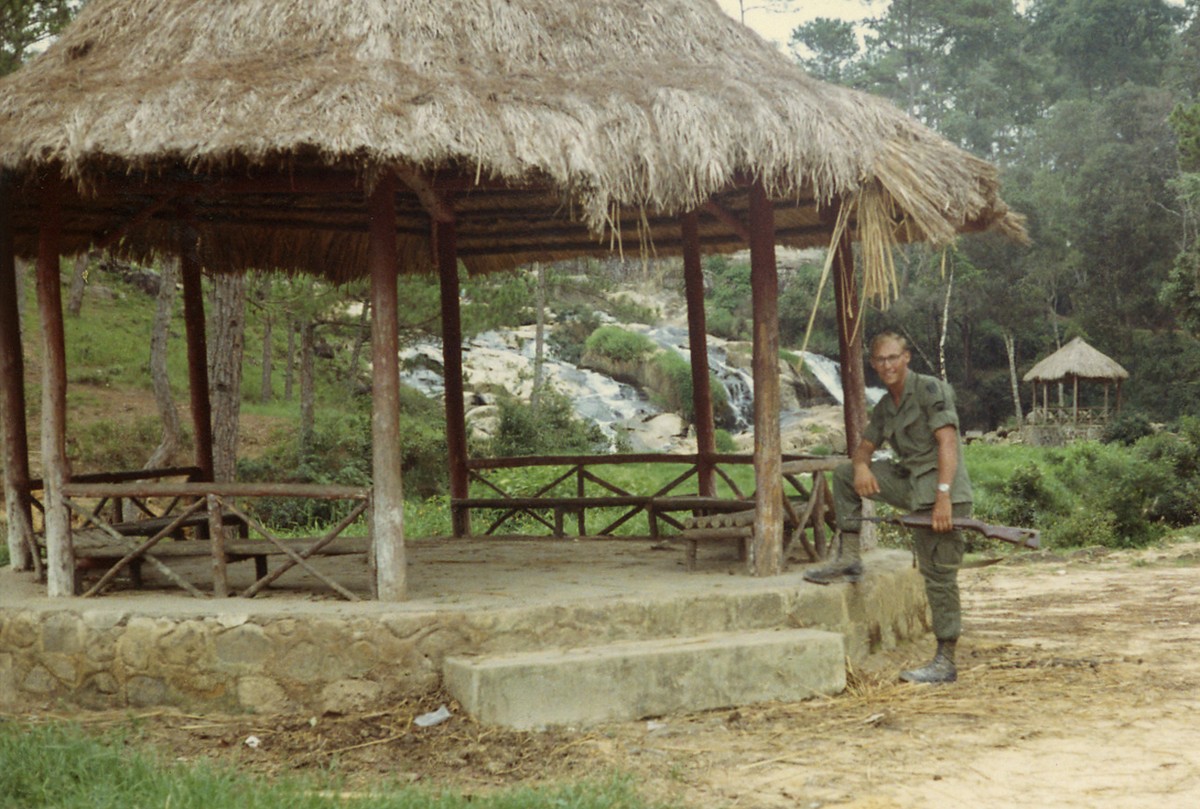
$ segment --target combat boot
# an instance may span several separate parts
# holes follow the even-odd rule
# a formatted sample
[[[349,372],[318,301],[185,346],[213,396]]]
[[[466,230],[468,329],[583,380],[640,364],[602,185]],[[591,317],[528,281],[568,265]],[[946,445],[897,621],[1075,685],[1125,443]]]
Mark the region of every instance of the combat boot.
[[[955,659],[956,640],[945,641],[939,640],[934,658],[926,665],[916,669],[902,671],[899,676],[902,681],[913,683],[929,684],[954,682],[957,678]]]
[[[854,583],[860,582],[864,571],[861,559],[861,546],[859,532],[841,532],[839,556],[830,563],[815,569],[806,571],[802,577],[807,581],[819,584],[827,584],[839,581]]]

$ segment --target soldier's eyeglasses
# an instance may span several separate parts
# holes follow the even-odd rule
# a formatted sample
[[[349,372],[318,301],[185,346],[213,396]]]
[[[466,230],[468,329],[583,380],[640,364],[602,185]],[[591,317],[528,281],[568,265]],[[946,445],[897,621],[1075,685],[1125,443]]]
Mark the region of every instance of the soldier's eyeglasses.
[[[892,354],[892,355],[872,357],[872,363],[878,366],[893,365],[899,362],[902,358],[904,354]]]

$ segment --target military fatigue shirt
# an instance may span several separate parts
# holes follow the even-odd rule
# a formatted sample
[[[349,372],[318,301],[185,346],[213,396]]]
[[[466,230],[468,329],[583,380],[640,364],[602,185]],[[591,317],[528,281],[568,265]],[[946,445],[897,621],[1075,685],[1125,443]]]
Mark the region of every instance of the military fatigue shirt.
[[[962,446],[958,434],[959,421],[955,407],[953,390],[949,385],[936,377],[918,374],[910,370],[906,376],[903,393],[897,405],[888,392],[874,408],[862,437],[879,449],[888,444],[896,456],[898,465],[907,472],[912,482],[914,508],[930,508],[936,499],[938,446],[934,432],[941,427],[950,426],[955,427],[958,463],[950,494],[952,503],[970,503],[972,499],[971,485],[962,456]]]

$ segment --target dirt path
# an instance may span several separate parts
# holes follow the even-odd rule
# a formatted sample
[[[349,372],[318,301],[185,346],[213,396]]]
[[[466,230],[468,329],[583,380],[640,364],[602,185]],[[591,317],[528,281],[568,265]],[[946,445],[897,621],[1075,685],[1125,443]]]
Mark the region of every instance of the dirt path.
[[[867,670],[853,672],[851,688],[835,699],[710,712],[589,729],[518,733],[481,727],[458,715],[437,727],[417,729],[410,720],[445,701],[440,695],[373,715],[270,717],[193,717],[159,713],[138,719],[139,733],[177,758],[219,758],[265,774],[329,767],[334,760],[353,790],[367,790],[382,777],[476,790],[536,781],[574,779],[615,770],[633,774],[646,793],[691,807],[855,807],[859,809],[905,809],[928,806],[1130,808],[1200,806],[1200,664],[1195,653],[1200,637],[1200,543],[1136,553],[1080,553],[1065,559],[1041,558],[963,573],[968,632],[960,646],[960,682],[942,687],[906,687],[894,682],[896,669],[928,656],[928,643],[873,657]],[[125,716],[95,715],[83,721],[99,726],[129,721]]]

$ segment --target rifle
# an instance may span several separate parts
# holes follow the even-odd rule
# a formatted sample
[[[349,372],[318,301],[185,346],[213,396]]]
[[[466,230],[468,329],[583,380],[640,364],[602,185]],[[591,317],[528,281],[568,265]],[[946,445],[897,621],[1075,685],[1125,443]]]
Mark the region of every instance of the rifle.
[[[1021,547],[1035,550],[1040,548],[1039,533],[1036,529],[991,525],[976,519],[955,517],[952,522],[954,528],[975,531],[987,537],[1000,540]],[[932,528],[932,514],[911,513],[902,515],[886,517],[862,517],[864,521],[895,524],[907,528]]]

